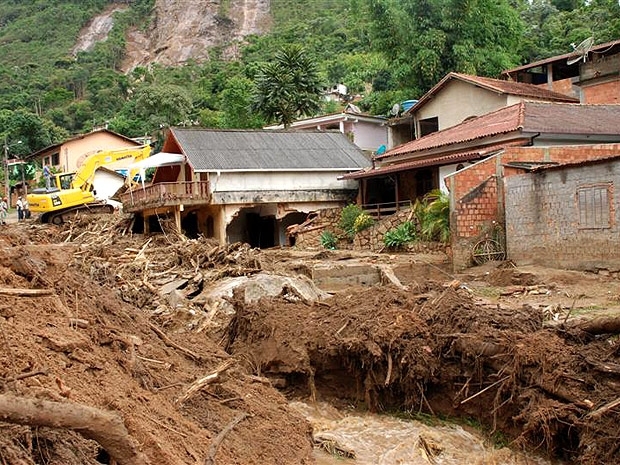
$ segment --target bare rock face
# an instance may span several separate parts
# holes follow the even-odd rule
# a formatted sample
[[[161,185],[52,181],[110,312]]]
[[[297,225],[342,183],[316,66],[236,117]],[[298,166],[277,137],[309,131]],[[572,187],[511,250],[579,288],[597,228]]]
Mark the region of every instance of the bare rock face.
[[[121,68],[126,72],[136,67],[157,63],[163,66],[174,66],[182,64],[191,59],[199,62],[209,59],[209,48],[222,45],[224,57],[234,59],[238,54],[238,46],[246,36],[265,33],[270,27],[270,0],[157,0],[151,18],[145,18],[143,24],[148,24],[146,29],[136,27],[128,32],[126,53]],[[105,40],[113,24],[113,14],[124,7],[117,5],[113,5],[96,18],[82,31],[73,52],[88,50],[99,41]]]

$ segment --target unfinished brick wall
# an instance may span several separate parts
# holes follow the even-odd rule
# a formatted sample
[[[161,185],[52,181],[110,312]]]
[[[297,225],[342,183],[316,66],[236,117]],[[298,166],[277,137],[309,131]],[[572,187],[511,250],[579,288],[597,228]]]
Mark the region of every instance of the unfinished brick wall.
[[[589,104],[620,104],[620,80],[616,79],[616,80],[591,86],[585,87],[582,88],[584,103]]]
[[[461,270],[472,265],[471,253],[475,244],[490,234],[491,230],[504,228],[504,198],[511,195],[511,191],[505,191],[504,178],[523,172],[519,169],[504,168],[505,164],[513,162],[533,162],[540,161],[565,163],[599,159],[620,154],[620,144],[597,144],[593,145],[538,147],[508,147],[500,154],[490,157],[453,174],[447,178],[450,192],[451,212],[451,225],[453,264],[454,270]]]
[[[601,270],[620,271],[620,235],[616,215],[620,200],[617,185],[620,181],[620,159],[568,167],[547,169],[542,171],[512,176],[505,179],[506,195],[505,213],[506,217],[506,235],[508,255],[517,265],[532,264],[579,270]]]

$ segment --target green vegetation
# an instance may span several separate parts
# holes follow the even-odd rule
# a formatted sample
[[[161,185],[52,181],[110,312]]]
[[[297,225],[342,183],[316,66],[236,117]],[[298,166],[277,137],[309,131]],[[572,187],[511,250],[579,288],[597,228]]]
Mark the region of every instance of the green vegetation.
[[[313,100],[318,86],[341,83],[362,99],[356,103],[372,114],[386,114],[395,102],[419,97],[450,70],[496,77],[501,70],[571,50],[571,45],[593,35],[597,44],[620,38],[620,4],[615,0],[481,0],[466,2],[455,0],[302,0],[271,0],[272,29],[268,35],[247,37],[237,61],[224,60],[219,47],[209,51],[211,60],[201,63],[190,61],[180,67],[166,68],[156,64],[137,68],[126,74],[120,72],[128,27],[146,28],[151,20],[155,0],[136,0],[122,3],[128,8],[114,14],[114,25],[107,38],[88,51],[71,54],[80,30],[95,16],[113,3],[108,0],[34,0],[27,2],[0,0],[0,123],[1,132],[9,141],[24,140],[24,145],[14,154],[29,153],[64,139],[68,134],[82,133],[102,124],[129,137],[159,134],[166,125],[199,125],[221,128],[257,128],[273,120],[288,124],[296,116],[339,110],[334,104]],[[305,83],[298,74],[292,87],[286,82],[291,105],[266,105],[276,99],[263,99],[259,105],[253,97],[261,94],[261,85],[276,77],[267,72],[276,67],[273,57],[285,50],[304,50],[297,58],[313,76]],[[218,16],[227,18],[233,5],[229,0],[219,2]],[[25,120],[36,130],[29,132]]]
[[[360,206],[355,204],[351,204],[344,207],[341,212],[340,220],[338,225],[345,233],[347,237],[351,240],[355,237],[356,232],[355,225],[356,220],[363,212]]]
[[[415,240],[416,236],[415,226],[413,222],[407,221],[386,232],[383,241],[385,246],[391,249],[401,249],[407,244]]]
[[[430,241],[437,241],[447,243],[450,238],[450,228],[449,217],[450,213],[449,198],[446,194],[437,189],[428,193],[414,208],[418,219],[420,223],[420,235],[423,240]]]
[[[324,230],[321,234],[320,238],[320,242],[322,246],[326,249],[330,250],[334,250],[337,248],[337,244],[338,240],[336,236],[329,230]]]
[[[272,61],[261,65],[255,79],[254,103],[253,110],[265,117],[267,122],[275,121],[287,128],[296,120],[303,116],[310,116],[318,113],[321,108],[320,104],[322,87],[316,64],[307,54],[303,48],[297,45],[292,45],[279,50]]]

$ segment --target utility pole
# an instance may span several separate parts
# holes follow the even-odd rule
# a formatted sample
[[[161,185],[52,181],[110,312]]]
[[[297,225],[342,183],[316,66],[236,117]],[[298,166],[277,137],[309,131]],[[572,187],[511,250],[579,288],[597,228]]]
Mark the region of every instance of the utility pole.
[[[8,165],[8,147],[6,138],[5,137],[4,144],[4,167],[5,189],[5,196],[8,200],[9,194],[9,186]]]
[[[19,139],[15,144],[8,145],[6,136],[5,135],[4,144],[4,165],[5,187],[5,195],[8,200],[9,205],[10,203],[9,194],[10,196],[9,177],[8,154],[9,148],[22,143]],[[25,183],[24,168],[22,163],[22,183]]]

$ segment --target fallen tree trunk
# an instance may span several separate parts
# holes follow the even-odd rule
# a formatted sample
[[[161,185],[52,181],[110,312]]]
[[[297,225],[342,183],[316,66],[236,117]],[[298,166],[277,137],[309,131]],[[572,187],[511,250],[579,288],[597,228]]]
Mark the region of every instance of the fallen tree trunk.
[[[574,327],[593,335],[612,334],[620,334],[620,316],[602,316],[585,321],[581,321],[574,323]]]
[[[42,426],[75,430],[83,436],[98,442],[113,459],[120,465],[148,465],[150,461],[137,448],[124,425],[120,415],[80,404],[57,402],[6,395],[0,395],[0,420],[5,422],[29,426]]]

